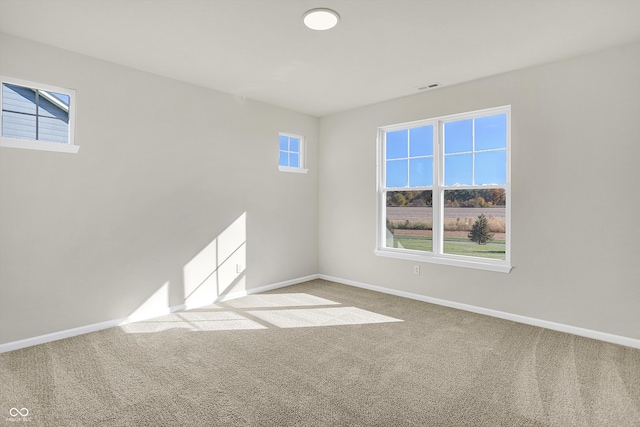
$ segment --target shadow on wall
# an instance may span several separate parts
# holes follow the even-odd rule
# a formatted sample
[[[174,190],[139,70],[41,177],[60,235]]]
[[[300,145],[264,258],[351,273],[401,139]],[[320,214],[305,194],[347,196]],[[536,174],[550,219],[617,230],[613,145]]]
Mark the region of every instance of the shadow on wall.
[[[171,282],[167,282],[154,292],[146,301],[133,311],[124,323],[142,320],[180,310],[204,306],[220,300],[230,293],[235,290],[241,292],[246,290],[246,250],[247,238],[246,212],[242,214],[183,267],[183,288],[181,292],[184,296],[183,304],[175,307],[170,307],[169,303]]]

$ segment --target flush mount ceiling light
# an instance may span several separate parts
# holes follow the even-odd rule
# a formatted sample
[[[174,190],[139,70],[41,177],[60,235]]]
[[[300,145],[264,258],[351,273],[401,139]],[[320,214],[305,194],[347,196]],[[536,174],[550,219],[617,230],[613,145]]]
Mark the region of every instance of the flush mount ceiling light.
[[[338,22],[340,18],[337,12],[330,9],[322,8],[318,8],[307,11],[303,16],[304,24],[309,28],[315,30],[327,30],[333,28]]]

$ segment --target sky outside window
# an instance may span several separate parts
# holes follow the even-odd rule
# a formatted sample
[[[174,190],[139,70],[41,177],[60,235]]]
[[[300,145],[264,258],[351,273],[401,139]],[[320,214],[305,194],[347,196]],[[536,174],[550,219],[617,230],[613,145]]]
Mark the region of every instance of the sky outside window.
[[[279,135],[279,166],[292,167],[296,168],[300,167],[300,138],[298,137],[283,135]]]
[[[433,185],[433,125],[387,132],[385,136],[386,178],[386,186],[391,188],[408,187],[427,187]]]
[[[444,123],[444,186],[469,185],[501,185],[506,184],[506,113],[496,115]]]
[[[448,122],[444,124],[444,186],[468,185],[502,185],[506,183],[506,113],[484,117]],[[386,188],[412,187],[427,187],[433,185],[433,125],[387,132],[385,136],[386,180]]]

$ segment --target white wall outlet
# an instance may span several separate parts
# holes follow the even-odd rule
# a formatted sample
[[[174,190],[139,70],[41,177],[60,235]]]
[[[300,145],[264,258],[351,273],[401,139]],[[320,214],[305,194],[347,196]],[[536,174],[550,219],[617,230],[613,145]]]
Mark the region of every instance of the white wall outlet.
[[[420,273],[420,266],[416,265],[414,267],[414,273],[415,275],[419,275]]]

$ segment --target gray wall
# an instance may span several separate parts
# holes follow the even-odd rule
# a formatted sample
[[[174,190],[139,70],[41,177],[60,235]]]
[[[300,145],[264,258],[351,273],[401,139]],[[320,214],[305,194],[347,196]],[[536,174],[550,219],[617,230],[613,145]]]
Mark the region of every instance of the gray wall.
[[[81,147],[78,155],[0,148],[0,344],[128,316],[160,292],[167,292],[160,301],[169,306],[181,305],[193,290],[193,278],[200,280],[217,267],[220,279],[215,292],[235,292],[318,273],[360,282],[634,338],[640,338],[640,264],[637,260],[640,232],[638,191],[640,148],[637,122],[640,112],[640,43],[378,104],[319,119],[308,116],[145,73],[5,35],[0,35],[0,74],[76,89],[78,105],[76,143]],[[512,273],[506,274],[421,263],[421,276],[412,275],[414,262],[375,257],[375,137],[379,126],[508,104],[512,104],[512,178],[513,184]],[[286,174],[277,171],[278,131],[307,135],[309,174]],[[246,271],[237,275],[228,272],[246,248]],[[226,265],[219,266],[233,252]]]
[[[633,338],[640,339],[640,217],[640,191],[640,135],[637,128],[640,115],[640,43],[527,69],[382,103],[322,118],[320,123],[319,266],[322,274],[359,282]],[[504,105],[512,104],[512,273],[508,274],[421,263],[421,276],[413,275],[413,262],[375,256],[376,156],[376,128],[380,126]]]
[[[0,149],[0,344],[128,316],[159,292],[166,293],[158,300],[168,307],[182,304],[195,289],[194,283],[185,283],[185,276],[203,279],[217,268],[218,284],[205,284],[217,293],[237,292],[317,273],[318,119],[313,117],[164,78],[5,35],[0,35],[0,74],[77,90],[77,121],[76,144],[81,147],[78,155],[6,148]],[[308,139],[307,175],[278,172],[278,131],[305,135]],[[246,271],[235,275],[235,259],[246,261]],[[233,235],[224,232],[232,224]],[[235,221],[246,217],[246,225]],[[220,266],[233,253],[226,266]]]

